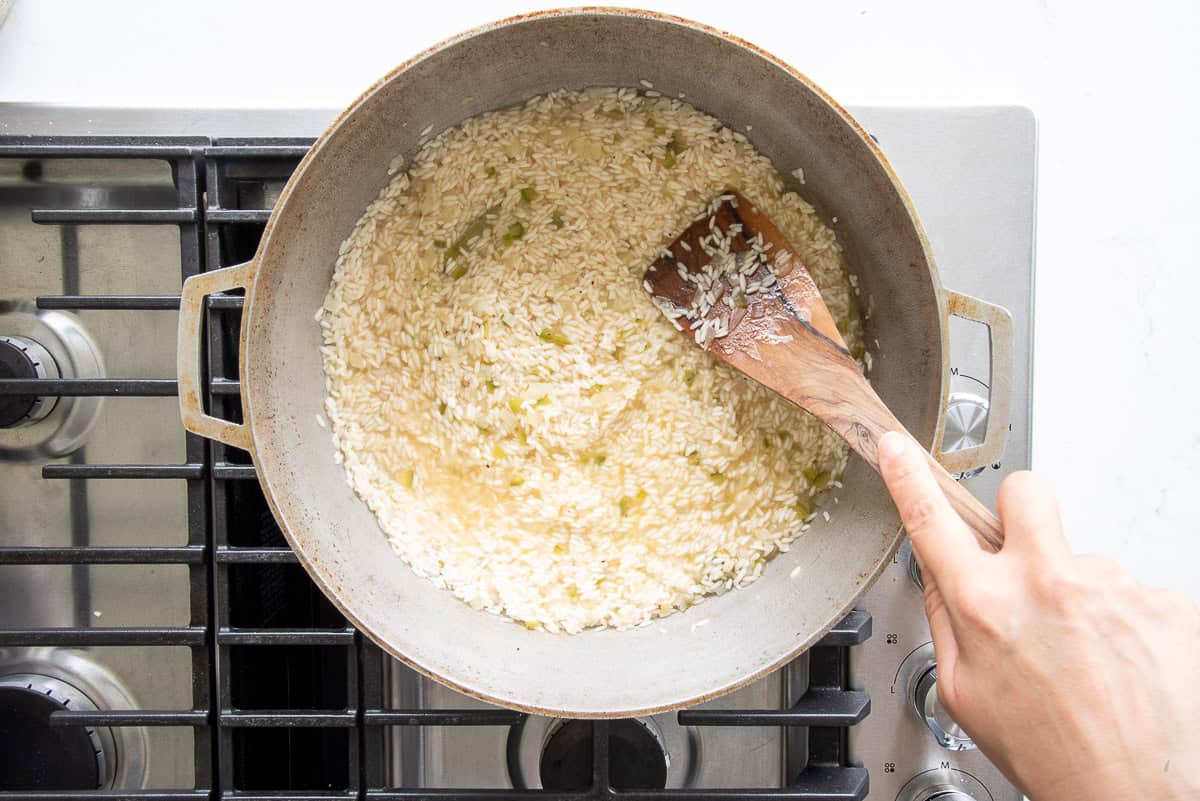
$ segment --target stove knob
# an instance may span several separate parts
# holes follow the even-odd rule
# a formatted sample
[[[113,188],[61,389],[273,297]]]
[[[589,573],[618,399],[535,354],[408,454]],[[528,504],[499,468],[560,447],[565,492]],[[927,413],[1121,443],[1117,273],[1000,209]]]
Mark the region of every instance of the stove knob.
[[[939,702],[937,696],[937,668],[934,664],[920,676],[916,683],[914,698],[917,713],[933,734],[939,745],[946,749],[954,751],[974,750],[976,746],[972,739],[953,719]]]
[[[895,801],[989,801],[993,795],[972,775],[956,769],[936,769],[919,775],[908,782],[901,790]]]
[[[987,425],[989,408],[987,400],[973,393],[965,392],[951,393],[948,403],[945,430],[943,438],[943,451],[948,453],[975,447],[984,444]],[[956,474],[955,478],[962,479],[970,478],[982,472],[984,468],[977,468],[971,471]]]
[[[51,354],[40,343],[25,337],[0,335],[0,378],[36,379],[61,378],[57,364]],[[36,422],[50,413],[57,402],[57,398],[19,395],[0,396],[0,428],[11,428]]]
[[[902,801],[979,801],[973,796],[960,790],[941,786],[933,786],[920,789],[914,794],[906,795]]]
[[[924,582],[919,563],[912,549],[910,540],[906,538],[899,549],[898,556],[898,561],[905,566],[909,577],[920,590],[924,591]]]

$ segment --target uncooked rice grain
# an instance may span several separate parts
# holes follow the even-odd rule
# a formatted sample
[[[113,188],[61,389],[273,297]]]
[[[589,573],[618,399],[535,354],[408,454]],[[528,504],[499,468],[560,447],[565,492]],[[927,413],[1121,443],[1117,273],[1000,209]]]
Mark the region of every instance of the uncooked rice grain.
[[[394,549],[416,571],[478,609],[503,614],[541,632],[577,632],[590,627],[634,627],[753,581],[807,526],[815,496],[844,470],[848,450],[840,440],[805,413],[712,358],[655,308],[641,283],[644,270],[721,190],[734,186],[775,221],[806,263],[851,348],[862,345],[861,327],[837,237],[744,137],[678,100],[646,97],[633,89],[592,89],[543,95],[516,107],[472,118],[424,143],[406,172],[395,173],[342,246],[320,320],[327,389],[325,412],[348,483],[374,513]]]

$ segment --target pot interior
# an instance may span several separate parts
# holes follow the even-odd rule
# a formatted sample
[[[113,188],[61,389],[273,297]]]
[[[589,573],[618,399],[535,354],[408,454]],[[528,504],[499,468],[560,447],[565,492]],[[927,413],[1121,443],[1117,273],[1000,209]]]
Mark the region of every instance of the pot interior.
[[[644,79],[668,97],[685,93],[687,101],[744,131],[784,174],[801,165],[807,177],[801,193],[832,217],[870,304],[867,342],[880,341],[871,378],[884,400],[923,443],[931,443],[940,419],[944,344],[937,281],[917,227],[888,171],[847,118],[805,82],[756,50],[698,26],[638,12],[573,11],[542,14],[473,32],[426,54],[378,84],[343,116],[292,179],[264,236],[243,330],[242,386],[256,444],[256,465],[277,516],[311,574],[345,613],[386,649],[452,685],[505,705],[577,716],[621,715],[679,705],[734,688],[795,655],[841,618],[898,544],[898,518],[878,478],[861,461],[852,458],[831,523],[819,522],[749,588],[713,598],[641,629],[592,632],[571,636],[535,632],[469,607],[415,574],[391,551],[371,514],[347,486],[328,432],[316,423],[324,398],[319,328],[312,318],[327,290],[339,245],[387,180],[386,167],[399,152],[411,158],[422,129],[443,130],[467,117],[563,87],[636,86]]]

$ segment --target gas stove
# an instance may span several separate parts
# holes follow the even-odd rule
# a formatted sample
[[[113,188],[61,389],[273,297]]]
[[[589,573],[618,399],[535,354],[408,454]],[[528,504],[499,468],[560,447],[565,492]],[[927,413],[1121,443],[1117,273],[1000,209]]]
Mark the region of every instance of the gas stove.
[[[815,647],[780,671],[720,699],[684,711],[625,721],[559,721],[493,707],[445,688],[390,659],[345,621],[308,580],[272,519],[245,453],[186,434],[179,424],[174,373],[176,309],[184,277],[249,259],[280,190],[313,139],[335,115],[329,111],[149,111],[0,106],[0,798],[117,798],[138,790],[146,798],[742,799],[746,798],[1016,801],[1020,797],[937,704],[935,665],[914,564],[904,547],[854,612]],[[988,503],[1005,473],[1029,467],[1036,131],[1032,115],[1018,108],[926,109],[860,108],[852,111],[879,140],[915,200],[946,285],[1005,306],[1013,313],[1016,340],[1010,429],[1003,461],[960,478]],[[947,443],[976,444],[988,425],[987,329],[955,318],[951,324],[953,370]],[[208,301],[207,370],[210,407],[238,420],[237,346],[241,298],[224,294]]]

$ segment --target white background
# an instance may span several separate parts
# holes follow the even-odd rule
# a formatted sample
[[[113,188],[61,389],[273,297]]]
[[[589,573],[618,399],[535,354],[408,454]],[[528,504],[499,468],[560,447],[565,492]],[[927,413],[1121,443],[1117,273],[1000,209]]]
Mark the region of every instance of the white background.
[[[1089,3],[1058,0],[1007,2],[751,2],[647,2],[651,7],[704,21],[749,39],[794,64],[845,104],[1022,104],[1032,107],[1040,122],[1034,465],[1058,486],[1069,533],[1077,549],[1108,553],[1153,583],[1180,587],[1200,600],[1200,527],[1196,520],[1200,473],[1200,411],[1195,373],[1200,325],[1200,201],[1200,158],[1193,149],[1200,76],[1200,4],[1192,2]],[[0,32],[0,100],[96,106],[265,107],[340,108],[394,65],[428,45],[476,24],[539,7],[528,3],[447,2],[411,3],[355,0],[321,3],[208,0],[193,2],[18,0]]]

